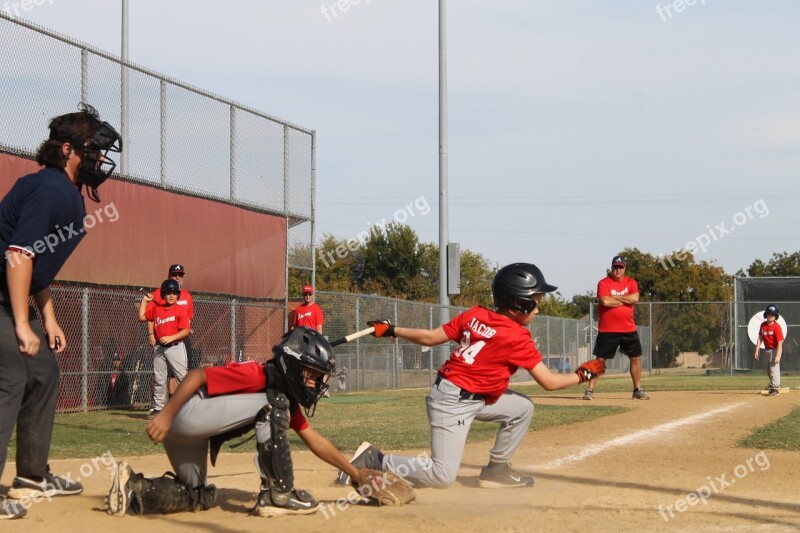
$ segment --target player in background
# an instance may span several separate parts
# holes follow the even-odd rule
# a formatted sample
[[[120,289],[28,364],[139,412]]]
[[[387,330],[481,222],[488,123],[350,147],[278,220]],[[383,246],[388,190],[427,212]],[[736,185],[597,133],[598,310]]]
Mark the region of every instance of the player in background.
[[[324,315],[322,309],[314,300],[314,288],[308,285],[303,287],[303,303],[299,306],[295,312],[291,328],[292,329],[302,326],[309,327],[316,330],[321,333],[324,322]]]
[[[313,411],[335,369],[334,350],[323,336],[310,328],[300,327],[286,334],[273,349],[274,358],[263,364],[254,362],[232,363],[226,367],[198,368],[190,372],[159,415],[148,424],[147,434],[155,444],[162,442],[176,475],[148,479],[133,471],[124,461],[113,471],[112,484],[106,504],[106,511],[113,515],[175,512],[210,507],[215,503],[216,488],[207,484],[207,462],[210,448],[212,466],[223,441],[241,436],[255,427],[257,446],[256,464],[261,484],[257,503],[252,512],[262,517],[313,514],[321,505],[307,492],[294,487],[294,473],[287,430],[291,427],[317,457],[357,478],[360,471],[352,466],[330,441],[311,428],[300,407]]]
[[[632,278],[626,276],[626,259],[621,256],[616,256],[612,259],[611,270],[607,276],[598,282],[597,295],[599,305],[598,333],[592,355],[605,360],[614,358],[618,348],[629,357],[630,373],[633,384],[632,399],[645,400],[650,398],[641,387],[641,360],[642,348],[634,318],[634,306],[639,300],[639,291],[637,282]],[[598,378],[591,379],[583,397],[584,401],[593,399],[594,387]]]
[[[780,388],[780,363],[784,338],[783,332],[777,321],[779,317],[779,311],[777,305],[771,304],[766,307],[763,316],[766,320],[760,326],[758,339],[756,344],[754,357],[756,361],[760,361],[760,348],[762,344],[764,348],[763,357],[763,363],[766,369],[769,380],[767,388],[768,396],[775,396],[779,394]]]
[[[183,264],[172,264],[168,269],[168,274],[167,278],[178,282],[181,288],[181,292],[178,299],[177,305],[185,307],[190,322],[194,320],[194,313],[193,300],[191,294],[184,287],[184,282],[186,273]],[[193,360],[193,354],[191,344],[191,335],[194,331],[190,329],[190,335],[184,339],[184,343],[187,354],[187,363],[189,369],[199,366],[199,362]],[[152,322],[147,322],[147,340],[151,347],[155,348],[156,343],[154,333],[154,327]],[[153,299],[150,305],[164,305],[164,300],[158,287],[153,293],[148,295]],[[174,392],[177,386],[177,380],[174,376],[170,375],[168,379],[168,383],[167,388],[170,395]],[[155,400],[151,400],[151,408],[147,418],[151,419],[156,414],[154,406]],[[151,377],[151,390],[155,390],[155,378],[153,374]]]
[[[160,287],[160,294],[164,299],[164,305],[152,305],[153,299],[149,294],[145,294],[141,300],[139,312],[139,320],[154,324],[154,332],[153,337],[156,343],[153,356],[153,372],[154,378],[152,410],[150,414],[151,419],[163,409],[168,397],[167,389],[168,375],[173,375],[179,384],[187,374],[188,359],[184,341],[190,334],[190,322],[185,306],[180,306],[177,302],[181,294],[181,289],[178,282],[167,278]]]
[[[8,493],[9,498],[30,498],[35,501],[54,496],[80,494],[83,490],[82,484],[50,473],[48,462],[59,383],[59,368],[54,354],[63,353],[69,344],[57,320],[49,285],[85,235],[84,222],[86,214],[82,190],[84,185],[91,200],[99,202],[98,188],[113,172],[115,164],[108,156],[108,152],[120,152],[123,144],[119,135],[90,105],[81,105],[81,111],[54,117],[49,125],[49,137],[38,148],[36,160],[44,169],[18,179],[0,203],[0,245],[5,252],[0,279],[0,476],[5,466],[9,441],[16,425],[16,476]],[[20,518],[26,514],[22,504],[0,497],[0,519]],[[31,294],[42,317],[41,326],[29,304]]]
[[[500,425],[494,446],[490,451],[488,464],[482,468],[479,478],[480,487],[488,488],[524,487],[534,485],[534,479],[511,468],[509,462],[526,434],[533,415],[534,406],[529,397],[508,389],[509,380],[519,367],[526,369],[534,380],[546,390],[556,390],[576,385],[604,372],[604,361],[597,359],[580,367],[575,374],[554,374],[545,365],[528,328],[536,316],[543,294],[555,291],[556,287],[548,284],[539,268],[530,263],[515,263],[501,268],[495,276],[492,285],[495,311],[477,306],[459,315],[445,325],[431,330],[393,326],[387,320],[370,322],[375,328],[374,337],[398,337],[426,347],[453,341],[459,344],[450,357],[439,369],[437,379],[426,397],[426,408],[431,430],[431,460],[385,454],[367,442],[358,449],[352,461],[355,466],[385,471],[390,470],[416,485],[443,487],[452,484],[457,476],[468,432],[473,420],[496,422]],[[336,483],[345,484],[349,480],[341,473]]]

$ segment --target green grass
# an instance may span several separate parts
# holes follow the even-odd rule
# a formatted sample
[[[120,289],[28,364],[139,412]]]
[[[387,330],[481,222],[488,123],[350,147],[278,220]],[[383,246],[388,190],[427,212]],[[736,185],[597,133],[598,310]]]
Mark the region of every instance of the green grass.
[[[429,429],[425,412],[425,389],[395,391],[372,391],[343,394],[320,402],[312,425],[341,449],[353,450],[365,439],[381,447],[394,450],[429,447]],[[146,415],[145,411],[99,411],[57,415],[50,455],[53,459],[95,457],[110,451],[116,456],[160,453],[161,449],[150,442],[145,433]],[[765,384],[766,376],[749,374],[732,376],[653,376],[643,378],[643,387],[649,391],[734,390],[761,390]],[[586,402],[569,406],[537,405],[530,432],[556,426],[575,423],[623,412],[627,408],[602,406]],[[796,410],[783,420],[760,430],[742,442],[741,446],[800,450],[800,411]],[[632,388],[627,375],[616,378],[604,378],[597,385],[598,392],[628,392]],[[515,390],[534,396],[582,394],[583,385],[556,392],[546,392],[536,385],[512,385]],[[494,439],[496,424],[474,422],[469,435],[470,442]],[[800,375],[782,377],[782,386],[800,387]],[[12,437],[8,456],[13,459],[15,452],[15,441]],[[252,452],[252,447],[247,445],[230,451]],[[292,435],[293,444],[299,446],[301,441]]]
[[[800,450],[800,407],[797,407],[785,417],[770,424],[757,429],[748,437],[738,442],[739,446],[747,448],[789,450],[796,451]]]

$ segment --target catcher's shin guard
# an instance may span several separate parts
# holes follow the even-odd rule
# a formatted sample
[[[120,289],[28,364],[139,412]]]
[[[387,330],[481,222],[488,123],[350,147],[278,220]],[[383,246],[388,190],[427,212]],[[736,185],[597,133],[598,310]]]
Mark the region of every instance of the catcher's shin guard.
[[[160,513],[164,514],[185,511],[195,511],[198,506],[204,509],[210,508],[214,503],[216,495],[215,487],[211,485],[197,488],[189,488],[175,478],[174,474],[169,472],[158,478],[146,478],[141,474],[133,474],[129,480],[127,487],[130,491],[130,501],[128,509],[129,514],[151,514]]]
[[[290,495],[294,485],[293,465],[287,431],[290,424],[290,418],[289,401],[286,395],[273,389],[268,389],[267,394],[269,402],[258,414],[256,418],[256,432],[258,443],[258,452],[257,463],[262,481],[262,488],[271,488],[273,500],[278,499],[283,495]]]

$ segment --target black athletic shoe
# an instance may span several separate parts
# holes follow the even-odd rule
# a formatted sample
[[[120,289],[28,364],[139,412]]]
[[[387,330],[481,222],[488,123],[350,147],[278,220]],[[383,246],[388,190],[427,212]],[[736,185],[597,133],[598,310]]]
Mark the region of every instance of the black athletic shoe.
[[[258,501],[253,513],[261,517],[269,517],[285,515],[306,515],[316,513],[319,509],[321,505],[311,494],[304,490],[298,489],[293,489],[290,493],[286,494],[272,493],[270,489],[262,488],[259,495]]]
[[[384,454],[377,448],[365,441],[359,447],[351,458],[350,463],[355,467],[360,469],[365,468],[380,471],[384,470],[382,465]],[[350,476],[341,470],[335,480],[335,484],[340,485],[350,485]]]
[[[531,476],[524,475],[512,469],[508,463],[494,465],[488,465],[482,468],[479,478],[479,486],[483,488],[503,488],[528,487],[534,485],[534,478]]]
[[[21,504],[10,500],[0,496],[0,520],[9,519],[8,520],[22,518],[28,513]]]
[[[767,396],[777,396],[779,393],[780,392],[778,388],[771,387],[768,391]]]
[[[12,485],[8,492],[9,497],[15,499],[20,499],[30,497],[47,497],[80,494],[84,490],[82,485],[75,481],[55,475],[51,473],[48,464],[46,475],[44,479],[40,481],[36,481],[32,479],[18,476],[13,480]]]

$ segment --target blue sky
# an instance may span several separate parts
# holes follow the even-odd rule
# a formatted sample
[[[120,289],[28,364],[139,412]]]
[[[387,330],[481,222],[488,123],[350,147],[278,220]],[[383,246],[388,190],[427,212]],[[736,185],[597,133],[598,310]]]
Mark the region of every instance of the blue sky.
[[[484,255],[493,265],[525,260],[537,264],[566,297],[593,290],[615,252],[631,246],[656,255],[695,245],[697,260],[715,261],[731,273],[775,252],[799,250],[800,70],[799,3],[789,0],[696,0],[692,5],[644,0],[594,1],[448,1],[450,240]],[[425,242],[438,242],[438,8],[435,0],[244,0],[233,2],[130,0],[130,60],[144,66],[317,131],[317,239],[327,232],[348,239],[366,230],[369,222],[392,220],[400,209],[415,214],[404,219]],[[120,49],[120,2],[116,0],[40,0],[27,11],[18,10],[23,18],[116,54]],[[422,197],[432,209],[405,208]]]

